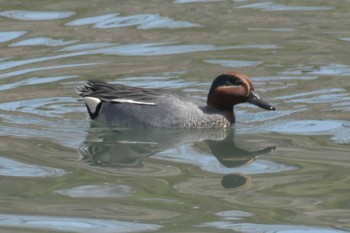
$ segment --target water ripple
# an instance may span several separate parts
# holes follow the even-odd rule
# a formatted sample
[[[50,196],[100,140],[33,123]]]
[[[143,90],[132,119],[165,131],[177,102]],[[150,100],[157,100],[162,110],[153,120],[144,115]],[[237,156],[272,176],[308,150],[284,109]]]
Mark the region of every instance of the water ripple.
[[[150,56],[169,55],[191,53],[196,52],[217,51],[221,50],[240,49],[273,49],[280,48],[276,45],[270,44],[242,45],[228,46],[218,46],[210,44],[204,44],[184,45],[172,43],[148,43],[144,44],[139,44],[123,45],[101,49],[99,52],[104,54],[113,55],[136,56]]]
[[[57,231],[80,232],[84,233],[89,232],[119,233],[130,232],[143,232],[154,231],[158,230],[163,226],[155,224],[148,224],[138,223],[123,221],[114,220],[94,219],[84,218],[43,216],[26,215],[22,215],[0,214],[0,226],[7,227],[11,227],[28,229],[49,230]]]
[[[343,124],[343,126],[336,130],[335,130],[332,132],[333,134],[331,138],[331,139],[337,143],[344,144],[350,144],[350,122],[348,121],[344,121]]]
[[[56,39],[45,37],[35,37],[37,38],[32,38],[13,43],[9,46],[17,47],[15,46],[51,46],[53,47],[58,46],[62,46],[79,42],[79,40],[74,40],[66,41],[62,39]]]
[[[6,42],[17,38],[21,36],[26,34],[28,32],[26,31],[8,31],[6,32],[0,32],[0,43]]]
[[[64,114],[75,113],[78,111],[84,112],[83,106],[79,107],[76,98],[66,97],[53,97],[51,98],[44,98],[21,100],[22,101],[5,102],[0,104],[0,117],[3,123],[0,129],[0,135],[7,136],[11,136],[29,138],[43,138],[55,141],[61,145],[76,148],[81,142],[81,136],[84,132],[84,125],[87,121],[77,121],[71,120],[67,121]]]
[[[319,103],[333,103],[339,101],[344,101],[349,102],[350,100],[350,95],[346,93],[342,93],[344,94],[328,94],[306,98],[300,99],[289,100],[289,102],[296,103],[306,103],[310,104]]]
[[[318,79],[318,77],[313,75],[305,76],[298,75],[298,76],[289,76],[283,75],[285,76],[274,76],[254,77],[252,78],[254,82],[255,86],[259,86],[259,92],[269,92],[279,90],[288,89],[292,87],[297,86],[301,79],[302,80],[313,80]],[[277,99],[276,97],[272,99]]]
[[[269,111],[270,112],[264,111],[255,112],[241,111],[236,111],[237,114],[236,117],[237,122],[244,122],[246,125],[242,127],[246,128],[250,128],[248,123],[255,122],[265,122],[278,119],[279,118],[283,119],[287,116],[295,113],[305,111],[309,109],[302,107],[296,107],[298,108],[287,110],[277,110],[273,112]],[[247,108],[257,108],[256,106],[252,106],[249,104],[243,104],[240,106],[244,106]],[[240,129],[241,125],[236,125],[236,129]]]
[[[58,51],[80,51],[96,49],[100,48],[109,47],[114,45],[116,45],[109,42],[97,42],[93,43],[87,43],[79,44],[68,46]]]
[[[347,90],[343,88],[330,88],[328,89],[320,89],[315,91],[311,91],[300,93],[289,95],[282,96],[276,97],[273,99],[279,100],[283,100],[294,99],[298,97],[302,97],[312,95],[321,95],[340,92],[344,92]]]
[[[331,136],[331,139],[337,143],[346,144],[350,142],[350,121],[326,120],[285,120],[283,121],[278,121],[271,123],[267,123],[263,125],[257,126],[250,126],[252,127],[245,126],[237,128],[237,132],[244,133],[251,133],[255,134],[257,132],[272,132],[284,134],[297,135],[327,135]]]
[[[76,75],[71,75],[69,76],[65,76],[47,77],[38,77],[30,78],[18,81],[17,82],[15,81],[11,83],[7,84],[3,84],[0,86],[0,90],[7,90],[12,89],[23,86],[39,84],[50,83],[73,78],[79,77]],[[1,74],[0,76],[1,78]]]
[[[294,6],[279,4],[272,2],[264,2],[260,3],[256,3],[245,5],[239,6],[238,8],[244,9],[249,8],[254,9],[258,9],[264,11],[315,11],[332,10],[333,8],[334,7],[322,6]]]
[[[9,111],[18,111],[24,113],[29,113],[47,117],[54,117],[67,113],[73,112],[77,111],[69,106],[69,103],[77,101],[75,98],[69,97],[55,97],[51,98],[43,98],[23,100],[20,101],[6,102],[0,104],[0,110]]]
[[[151,74],[143,76],[131,77],[127,77],[119,79],[115,82],[110,82],[113,83],[117,83],[126,85],[142,87],[149,88],[172,88],[170,89],[179,88],[185,88],[187,89],[193,86],[194,87],[200,87],[201,85],[205,86],[207,84],[202,83],[186,81],[178,77],[180,75],[186,73],[184,72],[163,72],[165,73],[155,74]]]
[[[5,136],[14,137],[12,136],[31,139],[34,138],[42,139],[51,140],[65,147],[68,147],[76,149],[81,143],[80,137],[84,132],[84,126],[82,121],[64,122],[47,122],[47,125],[42,127],[45,129],[33,129],[24,125],[26,121],[26,123],[34,125],[41,125],[46,122],[41,119],[22,117],[21,119],[22,125],[20,126],[17,125],[13,126],[2,126],[0,129],[0,135]],[[15,116],[11,115],[15,120],[19,120]],[[3,115],[0,116],[3,118]]]
[[[254,214],[249,212],[234,210],[228,210],[230,211],[225,211],[217,213],[216,215],[226,220],[239,220],[244,218],[245,217],[249,217],[254,216]]]
[[[328,134],[337,129],[338,129],[343,126],[343,123],[339,121],[321,120],[300,120],[296,121],[286,121],[272,125],[270,129],[272,131],[270,132],[275,132],[291,134],[313,135],[317,133],[317,134],[324,133],[328,133]]]
[[[292,28],[247,28],[248,30],[255,31],[265,31],[280,32],[291,32],[296,31]]]
[[[264,82],[271,81],[277,81],[294,80],[314,80],[319,78],[316,76],[303,76],[297,75],[299,76],[272,76],[254,77],[253,80],[256,81],[266,81]],[[280,84],[282,84],[281,82]]]
[[[326,75],[349,76],[350,74],[350,66],[342,64],[330,63],[331,64],[319,65],[298,65],[294,68],[290,68],[286,71],[282,72],[282,74],[291,74],[296,75],[301,74],[306,75],[304,74],[322,75]]]
[[[349,233],[349,231],[340,230],[328,227],[309,226],[287,225],[258,224],[250,223],[235,223],[223,221],[216,222],[210,222],[199,225],[199,227],[211,227],[216,229],[225,230],[244,232],[251,233],[249,232],[262,233],[286,233],[286,232],[290,233],[294,232],[303,233]]]
[[[71,197],[84,197],[82,198],[91,197],[97,198],[108,197],[122,197],[129,196],[133,191],[133,190],[130,186],[122,185],[103,184],[101,185],[88,185],[76,187],[68,189],[63,189],[55,191],[55,193],[57,193]]]
[[[340,40],[345,41],[350,41],[350,38],[339,38]]]
[[[244,67],[255,66],[263,64],[263,62],[255,61],[236,60],[235,60],[205,60],[203,61],[212,64],[216,64],[220,65],[224,67]]]
[[[178,148],[171,149],[161,152],[156,155],[156,158],[173,162],[179,162],[199,166],[202,170],[218,174],[241,173],[248,175],[256,174],[273,173],[277,173],[287,171],[295,170],[297,168],[293,166],[260,159],[253,162],[255,163],[246,164],[245,166],[233,167],[226,167],[220,163],[217,158],[209,154],[205,154],[198,151],[188,145],[183,145]]]
[[[211,2],[215,2],[224,1],[222,0],[176,0],[172,3],[182,3],[180,4],[185,3],[202,3]]]
[[[2,79],[17,76],[34,72],[41,71],[56,69],[61,69],[75,67],[91,66],[93,65],[102,64],[100,63],[82,63],[78,64],[73,64],[59,65],[43,67],[29,68],[15,71],[2,74],[0,74],[0,79]],[[5,63],[4,66],[19,66],[26,62],[24,60],[23,62],[16,63],[18,62],[13,62]],[[39,59],[39,61],[33,61],[33,63],[38,62],[43,59]],[[67,76],[65,77],[69,77],[71,76]],[[1,63],[0,65],[1,67]]]
[[[139,29],[167,28],[178,28],[197,27],[201,25],[183,21],[177,21],[168,17],[161,16],[157,14],[142,14],[127,16],[117,16],[120,14],[116,13],[114,14],[110,14],[79,19],[68,23],[65,25],[72,26],[93,25],[93,27],[102,29],[107,28],[115,28],[122,27],[135,26]]]
[[[68,12],[54,11],[2,11],[4,12],[0,12],[0,16],[18,20],[31,21],[41,21],[54,20],[67,18],[73,15],[75,15],[75,12],[67,11]]]
[[[69,46],[58,51],[64,51],[79,50],[76,52],[50,56],[46,56],[22,60],[4,61],[0,62],[0,70],[3,70],[13,68],[20,66],[42,62],[67,58],[86,55],[93,55],[97,54],[108,55],[135,56],[154,56],[169,55],[190,53],[235,49],[275,49],[280,48],[276,45],[270,44],[233,45],[235,46],[218,46],[210,44],[200,44],[188,45],[178,44],[171,42],[165,43],[145,43],[135,44],[117,45],[106,43],[95,43],[79,45]],[[41,67],[39,68],[30,68],[26,69],[26,72],[32,72],[32,70],[39,70],[54,69],[51,67]],[[7,73],[0,76],[1,77],[7,77]],[[54,68],[61,68],[61,65],[58,65]],[[97,64],[99,63],[87,63],[89,64]],[[65,65],[66,67],[70,65]],[[82,65],[80,64],[76,66]]]
[[[332,104],[332,107],[326,110],[331,111],[337,111],[350,112],[350,102],[348,101],[345,102],[337,103]]]
[[[347,104],[350,100],[350,95],[346,89],[342,88],[331,88],[327,89],[321,89],[314,91],[303,92],[294,94],[276,97],[273,99],[278,100],[284,100],[285,102],[292,103],[315,104],[317,104],[328,103],[333,105],[331,106],[336,108],[327,109],[323,109],[326,111],[326,110],[330,111],[333,109],[338,109],[337,108],[337,106],[345,106],[344,110],[346,111],[347,110],[346,106],[349,104]],[[342,108],[340,108],[337,110],[342,110]],[[300,97],[305,97],[303,98]]]
[[[81,53],[74,53],[70,55],[65,55],[65,57],[70,56],[76,56],[90,54],[101,54],[114,55],[137,56],[147,56],[168,55],[189,53],[196,52],[214,51],[218,50],[239,49],[275,49],[280,48],[276,45],[272,44],[256,44],[244,45],[222,46],[218,46],[211,44],[195,44],[191,45],[185,44],[178,44],[174,42],[163,42],[161,43],[145,43],[135,44],[115,45],[107,46],[107,44],[96,44],[103,48],[99,48],[86,51],[81,51]],[[80,50],[85,49],[78,46],[70,46],[61,50],[61,51],[65,51],[76,50]]]
[[[23,163],[13,160],[2,157],[0,157],[0,175],[3,176],[25,177],[40,177],[57,176],[61,176],[67,173],[63,169],[54,168],[43,166],[27,164]]]

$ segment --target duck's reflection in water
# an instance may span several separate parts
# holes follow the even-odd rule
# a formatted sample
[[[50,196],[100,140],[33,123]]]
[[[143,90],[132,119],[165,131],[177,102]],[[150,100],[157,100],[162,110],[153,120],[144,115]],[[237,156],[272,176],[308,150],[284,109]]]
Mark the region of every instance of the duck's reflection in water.
[[[248,151],[235,145],[235,142],[233,138],[233,129],[230,134],[224,139],[220,141],[210,140],[206,140],[205,143],[207,143],[209,147],[211,152],[222,165],[227,168],[234,168],[242,166],[253,162],[261,155],[267,154],[275,150],[276,148],[275,146],[271,146],[260,150],[254,151]],[[251,177],[247,176],[235,173],[237,174],[228,174],[223,177],[221,181],[222,186],[226,188],[233,188],[242,186],[251,181]]]
[[[274,151],[276,147],[272,146],[256,151],[248,151],[235,145],[234,132],[233,128],[222,130],[224,129],[174,129],[170,130],[158,129],[113,129],[100,127],[92,124],[85,141],[79,146],[78,151],[80,159],[84,160],[92,165],[114,167],[118,168],[127,167],[141,167],[147,157],[151,156],[154,158],[167,159],[167,156],[157,156],[158,153],[164,154],[167,150],[177,148],[184,145],[190,147],[194,147],[193,151],[206,149],[206,156],[211,155],[215,157],[225,168],[235,168],[255,161],[258,156]],[[239,187],[249,182],[251,178],[240,173],[225,174],[221,181],[222,187],[229,188]],[[192,164],[201,165],[200,158],[190,158],[189,149],[184,152],[177,150],[179,156],[175,160],[173,154],[169,160],[174,160],[187,163],[190,159]]]

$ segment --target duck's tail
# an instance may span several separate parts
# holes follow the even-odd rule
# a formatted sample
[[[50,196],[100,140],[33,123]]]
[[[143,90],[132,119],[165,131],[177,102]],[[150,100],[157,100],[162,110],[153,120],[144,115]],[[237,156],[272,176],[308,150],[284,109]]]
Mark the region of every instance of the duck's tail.
[[[78,95],[79,95],[84,98],[83,99],[87,108],[89,114],[91,119],[96,119],[102,107],[102,103],[101,99],[92,96],[96,90],[95,85],[99,83],[102,84],[105,82],[90,80],[92,81],[88,81],[86,84],[79,86],[75,86],[74,89]]]
[[[82,96],[83,97],[88,96],[94,93],[97,89],[96,87],[103,85],[107,84],[106,83],[102,81],[94,80],[89,80],[86,84],[79,86],[75,86],[74,89],[78,95]]]

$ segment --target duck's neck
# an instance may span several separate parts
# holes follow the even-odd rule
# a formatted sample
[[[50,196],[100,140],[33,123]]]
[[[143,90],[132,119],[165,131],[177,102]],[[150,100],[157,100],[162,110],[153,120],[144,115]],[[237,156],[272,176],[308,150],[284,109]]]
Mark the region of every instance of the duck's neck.
[[[230,111],[221,110],[212,106],[208,104],[207,105],[203,110],[206,114],[211,115],[218,114],[225,118],[231,124],[235,122],[235,117],[233,109]]]
[[[213,84],[209,91],[207,99],[207,104],[219,110],[223,111],[232,112],[235,105],[241,103],[243,103],[247,101],[247,93],[251,90],[247,87],[243,86],[237,86],[233,85],[229,86],[226,85],[216,86]]]
[[[221,111],[225,111],[231,113],[233,113],[234,105],[238,104],[238,103],[242,102],[241,98],[239,97],[233,97],[231,96],[227,93],[223,91],[212,91],[214,92],[209,92],[207,99],[207,105],[212,107],[216,109]]]

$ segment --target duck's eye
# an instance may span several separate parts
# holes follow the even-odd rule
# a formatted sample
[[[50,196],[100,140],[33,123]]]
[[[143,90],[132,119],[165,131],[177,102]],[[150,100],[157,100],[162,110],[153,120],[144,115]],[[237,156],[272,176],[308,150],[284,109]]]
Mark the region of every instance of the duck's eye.
[[[236,81],[235,84],[236,85],[243,85],[245,83],[240,79]]]
[[[237,80],[227,80],[226,83],[227,86],[238,86],[243,85],[243,81],[239,79],[235,79]]]

